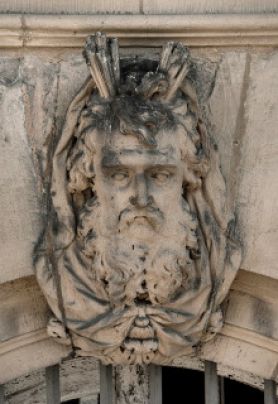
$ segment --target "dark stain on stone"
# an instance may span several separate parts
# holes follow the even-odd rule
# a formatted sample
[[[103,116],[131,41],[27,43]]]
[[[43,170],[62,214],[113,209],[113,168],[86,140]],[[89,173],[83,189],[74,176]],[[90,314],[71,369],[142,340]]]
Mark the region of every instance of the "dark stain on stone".
[[[53,212],[52,215],[52,230],[54,235],[57,235],[59,230],[60,224],[59,226],[58,216],[56,212]]]
[[[120,165],[120,163],[118,155],[115,151],[110,148],[106,146],[105,145],[102,149],[103,157],[101,163],[102,167],[111,167],[115,166]]]
[[[129,388],[129,395],[132,396],[135,394],[135,386],[134,385],[130,385]]]
[[[0,84],[1,84],[7,87],[11,87],[12,86],[18,81],[19,77],[19,70],[21,58],[2,58],[0,62]]]
[[[46,254],[46,250],[45,241],[46,239],[45,234],[46,230],[44,229],[39,235],[37,242],[35,245],[32,257],[32,262],[34,267],[35,267],[38,261],[41,256]]]
[[[201,251],[198,249],[190,249],[189,251],[189,255],[192,260],[196,260],[200,258],[201,256]]]
[[[23,312],[21,313],[17,311],[21,309],[20,308],[10,307],[6,307],[4,312],[3,312],[1,317],[0,332],[0,341],[4,341],[10,339],[10,338],[18,336],[19,332],[19,323],[21,316],[25,316]]]
[[[213,239],[218,245],[220,242],[220,235],[219,228],[215,220],[210,214],[208,211],[205,211],[204,214],[204,221],[206,225],[210,227]]]
[[[204,214],[204,220],[206,224],[206,225],[210,225],[211,224],[211,220],[210,215],[208,211],[205,211]]]
[[[255,329],[259,334],[266,336],[270,338],[274,338],[275,337],[274,332],[274,327],[273,320],[275,316],[269,304],[257,298],[253,300],[252,309],[252,318]]]
[[[196,277],[192,283],[191,286],[193,290],[198,290],[200,286],[201,282],[201,278],[200,277]]]
[[[213,221],[211,227],[213,236],[216,243],[219,244],[220,242],[220,235],[219,228],[215,221]]]

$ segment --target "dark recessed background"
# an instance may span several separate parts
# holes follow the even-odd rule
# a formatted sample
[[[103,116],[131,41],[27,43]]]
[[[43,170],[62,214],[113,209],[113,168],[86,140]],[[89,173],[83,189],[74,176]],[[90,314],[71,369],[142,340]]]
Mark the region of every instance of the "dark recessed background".
[[[163,367],[162,370],[163,392],[163,404],[204,404],[204,373],[199,371],[169,367]],[[263,404],[264,402],[263,392],[244,384],[225,378],[224,383],[225,401],[224,399],[223,404]]]
[[[163,400],[163,404],[205,404],[204,397],[204,373],[199,371],[172,367],[162,367]],[[225,398],[220,404],[264,404],[263,392],[244,384],[225,378],[224,379],[224,390]],[[79,404],[79,399],[66,401],[65,404]]]

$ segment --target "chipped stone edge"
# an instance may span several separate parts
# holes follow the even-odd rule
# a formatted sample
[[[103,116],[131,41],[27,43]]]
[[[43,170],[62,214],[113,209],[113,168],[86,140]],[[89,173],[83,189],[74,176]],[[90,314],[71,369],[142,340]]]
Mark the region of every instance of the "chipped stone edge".
[[[0,48],[7,48],[61,48],[81,48],[87,35],[98,30],[104,30],[107,34],[119,37],[122,46],[160,46],[167,38],[186,42],[187,46],[196,47],[225,46],[278,46],[278,14],[251,14],[247,15],[237,14],[191,15],[89,15],[24,15],[16,14],[12,15],[0,14]]]

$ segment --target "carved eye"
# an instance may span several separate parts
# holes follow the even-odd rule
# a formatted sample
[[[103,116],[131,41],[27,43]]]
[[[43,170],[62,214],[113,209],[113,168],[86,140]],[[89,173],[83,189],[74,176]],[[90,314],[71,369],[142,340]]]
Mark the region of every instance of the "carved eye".
[[[126,171],[118,171],[116,172],[115,172],[111,174],[111,178],[115,181],[120,182],[122,182],[128,179],[129,177],[129,173]]]
[[[156,181],[154,182],[161,183],[161,184],[167,182],[169,178],[170,178],[172,174],[168,171],[153,171],[150,176],[151,176],[152,179]]]

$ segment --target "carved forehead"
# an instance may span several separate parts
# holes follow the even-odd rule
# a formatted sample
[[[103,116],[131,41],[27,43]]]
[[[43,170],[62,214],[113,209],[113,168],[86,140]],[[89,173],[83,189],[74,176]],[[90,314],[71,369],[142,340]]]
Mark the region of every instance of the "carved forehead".
[[[112,133],[109,139],[104,139],[103,142],[98,142],[98,145],[96,149],[96,158],[99,164],[104,167],[122,166],[151,165],[177,165],[181,160],[181,153],[180,149],[179,138],[174,131],[161,131],[156,135],[157,146],[150,146],[140,143],[137,137],[130,135],[124,135],[119,132]]]

